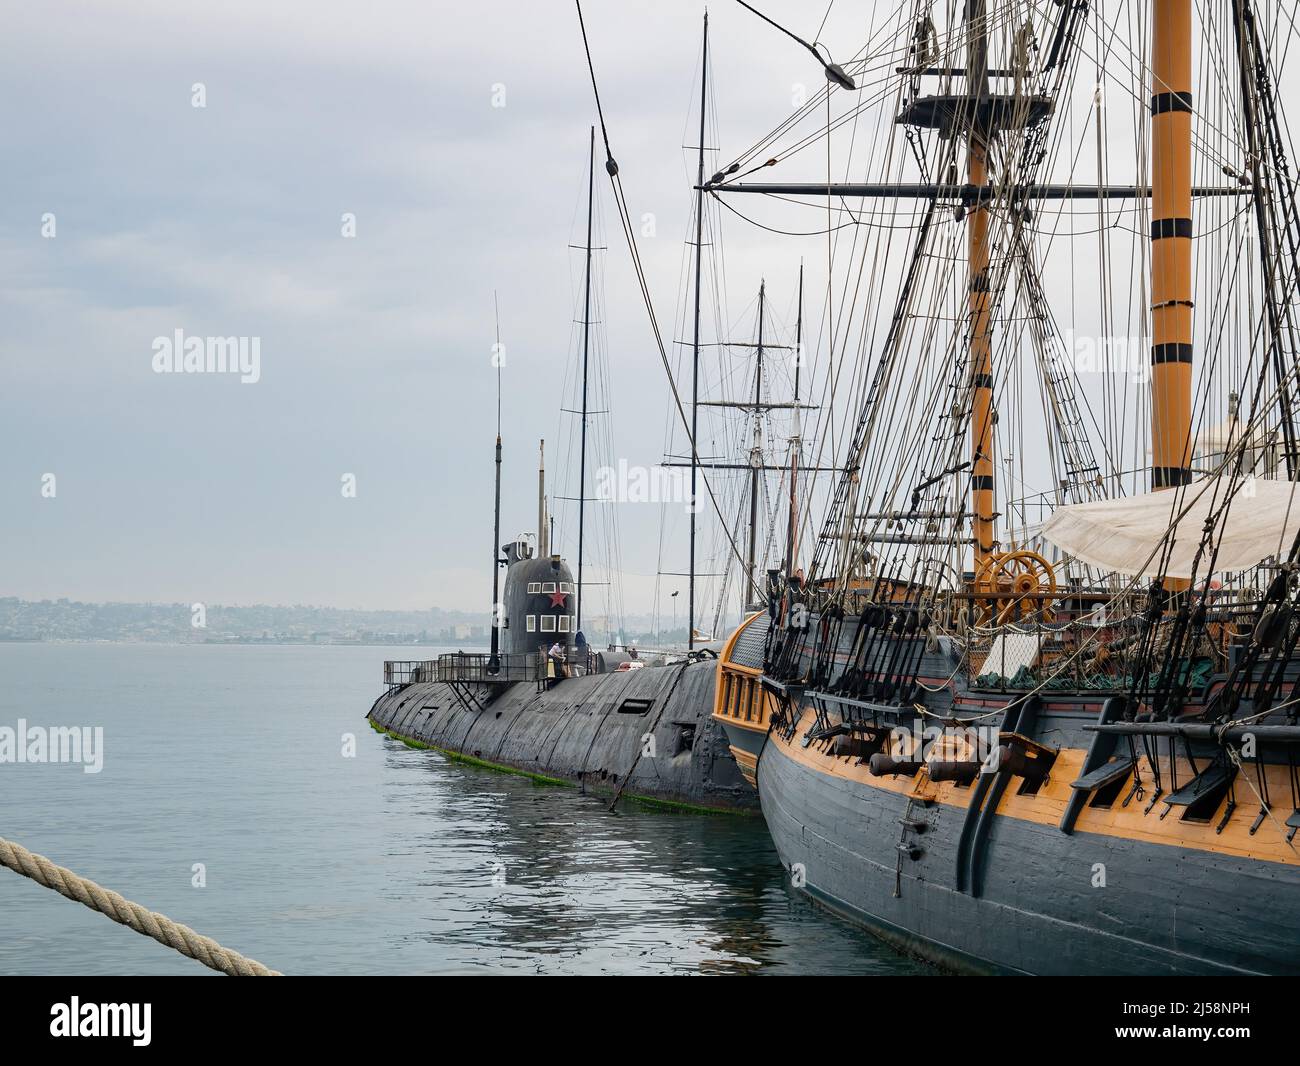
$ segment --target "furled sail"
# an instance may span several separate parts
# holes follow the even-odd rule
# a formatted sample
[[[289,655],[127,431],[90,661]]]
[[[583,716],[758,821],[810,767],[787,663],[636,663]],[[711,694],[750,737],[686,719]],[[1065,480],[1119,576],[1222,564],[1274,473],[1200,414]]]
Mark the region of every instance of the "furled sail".
[[[1043,527],[1042,536],[1068,554],[1088,564],[1126,574],[1188,578],[1205,575],[1209,562],[1209,554],[1203,555],[1197,576],[1192,574],[1193,566],[1207,518],[1217,514],[1214,539],[1218,549],[1212,568],[1216,573],[1249,569],[1270,556],[1286,552],[1300,531],[1300,483],[1251,477],[1231,488],[1225,477],[1196,481],[1181,491],[1165,490],[1134,496],[1059,507]]]

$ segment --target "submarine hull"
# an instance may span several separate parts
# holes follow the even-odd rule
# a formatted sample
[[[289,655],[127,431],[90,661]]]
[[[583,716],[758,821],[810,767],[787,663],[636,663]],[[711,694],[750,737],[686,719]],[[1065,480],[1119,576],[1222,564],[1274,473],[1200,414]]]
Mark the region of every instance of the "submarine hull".
[[[721,725],[712,718],[717,665],[706,661],[568,678],[541,692],[532,681],[501,685],[420,682],[399,686],[379,697],[367,715],[374,726],[397,737],[495,767],[575,784],[587,791],[611,795],[621,789],[624,796],[670,805],[721,811],[758,812],[758,798],[739,771]]]

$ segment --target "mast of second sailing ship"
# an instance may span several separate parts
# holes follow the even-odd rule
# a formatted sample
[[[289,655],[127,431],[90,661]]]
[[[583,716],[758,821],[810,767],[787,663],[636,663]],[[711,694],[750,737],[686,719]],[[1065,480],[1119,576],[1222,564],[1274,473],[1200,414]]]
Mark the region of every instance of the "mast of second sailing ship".
[[[706,11],[704,18],[701,75],[700,115],[696,196],[696,255],[694,285],[694,319],[691,424],[691,473],[690,482],[691,504],[689,517],[690,527],[688,594],[688,650],[694,647],[696,549],[696,507],[698,455],[697,441],[702,271],[702,238],[704,191],[704,147],[707,97],[708,33],[708,16]]]
[[[802,326],[803,292],[803,265],[802,260],[800,264],[794,365],[793,420],[793,432],[790,438],[791,459],[786,557],[787,578],[792,578],[797,568],[796,561],[798,547],[797,538],[797,482],[801,455],[800,382],[800,372],[803,361]]]
[[[764,464],[761,423],[764,407],[762,397],[764,334],[765,284],[764,279],[760,284],[758,300],[758,320],[753,418],[753,435],[750,456],[750,507],[748,549],[746,567],[748,582],[744,596],[752,595],[755,586],[755,576],[757,545],[757,522],[760,473]],[[746,601],[742,598],[742,606]]]
[[[1190,483],[1193,337],[1192,280],[1191,95],[1192,0],[1154,0],[1152,25],[1151,170],[1152,201],[1151,248],[1152,377],[1151,382],[1152,489],[1160,489]]]
[[[595,129],[592,125],[590,135],[587,231],[585,253],[585,283],[583,329],[580,470],[578,497],[579,511],[576,597],[574,629],[580,633],[582,626],[584,545],[586,484],[585,480],[588,407],[588,363],[591,317],[592,234],[594,201],[594,141]]]

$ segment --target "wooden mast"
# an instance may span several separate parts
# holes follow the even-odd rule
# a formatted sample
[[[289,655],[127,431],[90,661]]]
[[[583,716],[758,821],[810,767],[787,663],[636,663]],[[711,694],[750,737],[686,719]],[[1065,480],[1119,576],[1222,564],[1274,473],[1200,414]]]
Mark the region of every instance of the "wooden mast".
[[[968,305],[971,322],[970,347],[970,381],[972,408],[970,428],[972,529],[974,544],[974,569],[976,574],[997,548],[994,509],[992,324],[990,319],[989,266],[989,210],[978,198],[967,216],[969,274]],[[988,50],[985,0],[970,0],[967,10],[969,43],[968,50],[967,87],[971,110],[968,143],[968,182],[978,190],[987,185],[988,134],[979,122],[979,101],[988,96]]]
[[[1192,296],[1191,135],[1192,0],[1153,0],[1152,42],[1151,155],[1152,210],[1151,237],[1152,385],[1151,389],[1152,489],[1160,489],[1190,483],[1193,337]]]
[[[742,607],[756,587],[755,576],[757,557],[757,533],[758,499],[760,487],[760,472],[764,465],[761,431],[763,406],[762,393],[765,298],[765,280],[761,280],[758,298],[758,319],[752,439],[750,455],[749,529],[746,568],[748,583],[742,602]]]
[[[802,444],[801,435],[801,421],[799,408],[800,396],[800,372],[803,360],[802,320],[803,302],[803,264],[801,259],[800,264],[794,369],[793,418],[793,433],[790,439],[791,460],[786,555],[786,579],[792,579],[797,569],[798,537],[797,487]]]

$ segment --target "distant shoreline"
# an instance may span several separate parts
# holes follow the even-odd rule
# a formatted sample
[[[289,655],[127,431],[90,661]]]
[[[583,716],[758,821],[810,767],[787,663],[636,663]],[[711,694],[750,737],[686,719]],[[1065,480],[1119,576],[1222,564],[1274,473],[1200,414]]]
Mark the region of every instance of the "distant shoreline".
[[[490,645],[492,620],[490,614],[432,607],[425,610],[368,610],[310,606],[224,605],[217,603],[166,604],[148,603],[90,603],[65,599],[32,601],[12,596],[0,596],[0,644],[58,643],[63,644],[99,644],[323,646],[402,646],[486,652]],[[656,619],[635,617],[621,620],[621,629],[635,633],[656,631]],[[592,619],[586,636],[599,643],[604,643],[602,619]]]

